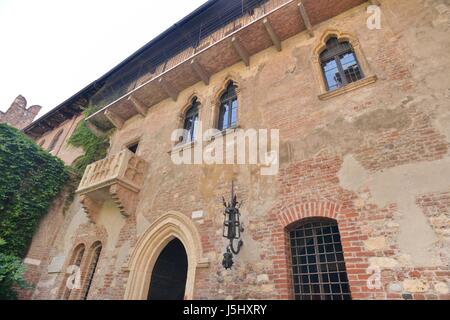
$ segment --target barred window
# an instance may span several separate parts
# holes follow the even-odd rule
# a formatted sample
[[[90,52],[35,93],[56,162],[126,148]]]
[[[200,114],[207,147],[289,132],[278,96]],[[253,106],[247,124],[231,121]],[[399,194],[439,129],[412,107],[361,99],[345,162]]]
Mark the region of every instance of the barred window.
[[[218,130],[224,130],[235,127],[237,123],[238,100],[237,99],[236,86],[231,80],[227,87],[227,88],[223,94],[220,99],[220,105],[218,125]]]
[[[364,78],[363,74],[352,47],[349,42],[339,42],[337,38],[333,37],[327,41],[326,48],[320,55],[320,59],[324,77],[328,90],[333,91],[346,85]]]
[[[336,221],[329,219],[308,219],[301,222],[289,232],[292,264],[292,269],[295,299],[300,300],[350,300],[351,296],[344,258],[339,229]]]

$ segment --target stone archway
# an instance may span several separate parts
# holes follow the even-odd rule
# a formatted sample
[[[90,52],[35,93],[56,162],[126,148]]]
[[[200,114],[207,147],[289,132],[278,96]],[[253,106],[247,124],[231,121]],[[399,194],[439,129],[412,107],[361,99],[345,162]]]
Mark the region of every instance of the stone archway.
[[[184,299],[193,299],[196,269],[210,266],[209,265],[208,259],[203,257],[203,254],[200,237],[196,227],[190,219],[184,215],[178,212],[169,212],[158,219],[150,226],[145,234],[138,241],[129,261],[128,269],[130,273],[125,294],[125,299],[130,300],[146,300],[148,296],[153,270],[158,259],[163,251],[173,240],[178,239],[184,247],[187,257],[188,264]]]

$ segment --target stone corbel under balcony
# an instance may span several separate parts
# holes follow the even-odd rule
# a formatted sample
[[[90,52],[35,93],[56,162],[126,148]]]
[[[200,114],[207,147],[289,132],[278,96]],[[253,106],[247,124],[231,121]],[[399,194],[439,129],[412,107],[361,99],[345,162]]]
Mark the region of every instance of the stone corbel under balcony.
[[[109,157],[88,166],[84,174],[77,192],[80,196],[80,200],[83,208],[91,221],[95,222],[98,214],[106,200],[112,200],[125,218],[134,214],[139,200],[139,194],[142,187],[147,166],[147,162],[128,150],[124,150],[118,154]]]

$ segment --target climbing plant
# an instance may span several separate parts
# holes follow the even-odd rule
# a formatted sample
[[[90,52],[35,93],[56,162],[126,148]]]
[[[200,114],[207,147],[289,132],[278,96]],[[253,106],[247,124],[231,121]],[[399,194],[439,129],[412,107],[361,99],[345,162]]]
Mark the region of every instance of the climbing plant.
[[[11,288],[16,287],[25,288],[29,288],[23,276],[25,268],[20,258],[11,254],[7,254],[2,252],[2,247],[6,246],[6,242],[0,238],[0,300],[12,299],[16,299],[16,292]]]
[[[20,131],[5,124],[0,124],[0,239],[2,239],[0,247],[0,260],[6,260],[12,269],[5,270],[2,265],[0,272],[0,287],[5,286],[9,288],[14,284],[19,284],[19,279],[16,272],[11,271],[15,270],[21,271],[17,267],[17,262],[24,258],[27,249],[34,233],[42,216],[47,213],[54,198],[59,194],[68,178],[68,172],[62,161],[47,152],[37,145]]]
[[[84,151],[84,155],[77,159],[72,166],[75,173],[80,177],[82,176],[87,166],[92,163],[106,157],[109,146],[109,133],[105,134],[99,137],[92,133],[84,119],[78,125],[71,137],[69,138],[68,143],[76,147],[82,148]],[[90,106],[85,109],[83,113],[86,118],[97,111],[99,107]]]
[[[63,211],[65,212],[73,202],[75,196],[75,192],[84,173],[88,165],[106,157],[109,146],[109,138],[110,132],[102,134],[101,137],[95,135],[89,128],[85,119],[89,116],[97,111],[100,107],[88,106],[83,112],[84,118],[78,125],[69,139],[68,144],[77,147],[82,148],[84,152],[82,156],[80,157],[71,165],[70,170],[73,174],[67,182],[66,186],[67,192],[67,197],[66,197]]]

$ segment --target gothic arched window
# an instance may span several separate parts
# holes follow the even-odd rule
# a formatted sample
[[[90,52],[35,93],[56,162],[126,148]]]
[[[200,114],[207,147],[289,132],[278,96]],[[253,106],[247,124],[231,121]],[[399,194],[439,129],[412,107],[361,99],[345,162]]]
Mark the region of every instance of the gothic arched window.
[[[199,120],[199,104],[200,104],[197,100],[197,98],[194,98],[189,108],[186,112],[184,119],[184,128],[186,131],[184,138],[183,136],[183,141],[184,143],[188,143],[196,140],[197,136],[197,132]]]
[[[52,140],[48,148],[49,153],[50,152],[53,151],[61,136],[64,130],[62,128],[55,136]]]
[[[237,98],[236,87],[234,83],[231,80],[225,91],[220,98],[220,102],[218,122],[218,130],[224,130],[236,127],[237,122],[238,102]]]
[[[328,91],[333,91],[350,83],[363,79],[364,76],[355,54],[351,45],[349,42],[340,42],[336,37],[332,37],[327,41],[325,50],[320,55],[320,60],[326,85]]]
[[[351,296],[344,258],[340,235],[338,226],[335,220],[327,219],[306,219],[289,230],[289,236],[292,264],[292,270],[294,289],[294,295],[296,300],[350,300]]]

